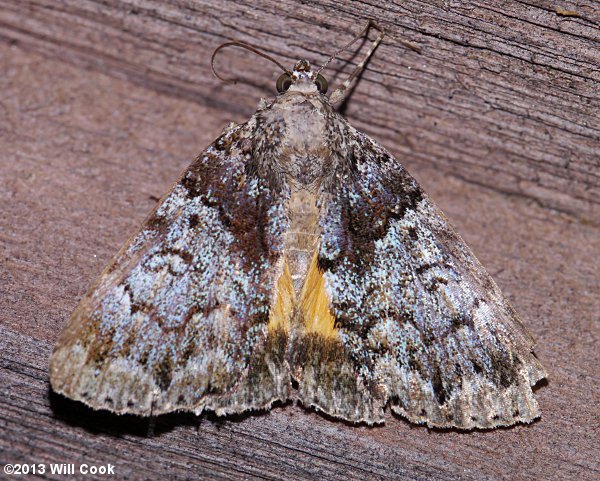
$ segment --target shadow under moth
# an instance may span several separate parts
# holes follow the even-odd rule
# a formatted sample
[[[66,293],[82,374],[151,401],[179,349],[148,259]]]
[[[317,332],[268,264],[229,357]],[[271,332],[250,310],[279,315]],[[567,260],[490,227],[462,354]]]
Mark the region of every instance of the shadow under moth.
[[[381,32],[356,70],[328,99],[324,77],[303,59],[290,71],[265,54],[242,42],[228,42],[263,55],[284,70],[277,82],[278,97],[260,103],[257,111],[246,123],[230,126],[193,162],[144,223],[139,232],[126,243],[74,311],[53,352],[49,366],[53,390],[97,409],[148,416],[182,410],[198,414],[209,409],[220,415],[270,408],[277,401],[297,400],[305,406],[354,423],[383,423],[385,406],[410,421],[434,427],[489,428],[531,421],[541,415],[531,387],[547,375],[533,352],[534,342],[501,291],[421,187],[388,151],[349,124],[332,106],[344,99],[383,36]],[[368,32],[372,22],[344,49]]]

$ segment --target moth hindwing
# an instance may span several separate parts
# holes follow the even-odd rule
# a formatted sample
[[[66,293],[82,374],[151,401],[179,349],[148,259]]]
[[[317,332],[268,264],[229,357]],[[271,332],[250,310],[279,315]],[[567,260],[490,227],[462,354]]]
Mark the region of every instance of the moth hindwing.
[[[411,421],[439,427],[486,428],[534,420],[540,413],[530,387],[546,375],[533,352],[533,341],[500,290],[436,206],[396,159],[370,138],[351,127],[325,95],[326,82],[304,59],[278,80],[279,96],[261,106],[248,122],[228,129],[194,161],[134,236],[117,255],[73,313],[53,352],[50,367],[52,389],[97,409],[148,416],[183,409],[200,413],[206,409],[222,414],[269,408],[274,402],[297,398],[305,405],[350,422],[382,423],[385,406]],[[342,100],[356,72],[330,98]]]

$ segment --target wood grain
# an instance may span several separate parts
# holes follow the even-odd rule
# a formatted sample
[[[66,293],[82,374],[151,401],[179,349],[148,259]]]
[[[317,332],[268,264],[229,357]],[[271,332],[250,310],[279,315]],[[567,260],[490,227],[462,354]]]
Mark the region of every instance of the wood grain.
[[[74,0],[38,1],[0,0],[0,363],[0,463],[114,463],[118,479],[463,479],[468,480],[597,479],[600,475],[598,434],[600,285],[598,247],[600,233],[599,120],[600,93],[598,7],[592,2],[564,3],[561,7],[581,13],[581,18],[558,16],[553,2],[460,3],[438,2],[385,3],[385,8],[361,2],[238,2]],[[536,391],[544,417],[532,425],[485,432],[436,431],[413,426],[389,414],[384,427],[348,426],[290,404],[262,414],[223,419],[175,415],[158,418],[152,437],[145,420],[94,412],[49,392],[47,358],[70,312],[112,256],[190,160],[212,140],[229,120],[242,121],[253,112],[260,97],[272,95],[277,72],[259,59],[234,50],[224,52],[217,64],[224,76],[243,75],[250,84],[222,85],[211,76],[209,60],[213,48],[232,37],[253,42],[288,63],[305,56],[318,63],[348,39],[366,16],[378,18],[392,33],[421,46],[421,56],[390,40],[380,48],[345,109],[350,121],[397,154],[444,210],[513,303],[538,341],[537,353],[550,373],[549,383]],[[335,85],[352,66],[341,60],[328,72]],[[33,479],[65,479],[47,474]]]

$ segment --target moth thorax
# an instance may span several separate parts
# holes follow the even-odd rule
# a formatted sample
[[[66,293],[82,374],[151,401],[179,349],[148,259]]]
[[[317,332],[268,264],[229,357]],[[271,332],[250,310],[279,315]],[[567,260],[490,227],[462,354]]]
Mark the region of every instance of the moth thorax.
[[[316,112],[312,105],[304,103],[291,106],[282,111],[286,127],[285,134],[283,140],[284,154],[281,160],[283,170],[288,173],[291,182],[307,187],[317,184],[326,173],[326,168],[330,154],[324,134],[325,128],[323,116]]]

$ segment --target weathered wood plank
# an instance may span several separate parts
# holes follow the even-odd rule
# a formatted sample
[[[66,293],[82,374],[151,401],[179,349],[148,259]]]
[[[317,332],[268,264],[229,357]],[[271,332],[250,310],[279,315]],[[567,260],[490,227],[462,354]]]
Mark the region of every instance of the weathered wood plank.
[[[598,145],[600,138],[599,100],[600,18],[596,2],[584,1],[571,5],[583,18],[559,16],[553,2],[438,2],[434,1],[369,3],[326,1],[312,3],[274,0],[224,2],[89,0],[1,0],[0,37],[18,42],[21,46],[121,77],[148,87],[220,109],[244,119],[254,110],[258,96],[272,94],[275,75],[272,66],[244,53],[227,52],[218,63],[226,75],[244,75],[251,85],[223,86],[210,74],[209,53],[222,42],[235,37],[256,44],[290,64],[301,56],[319,62],[348,39],[366,17],[377,18],[391,33],[420,45],[424,53],[420,56],[389,40],[379,50],[346,112],[355,125],[380,139],[411,164],[430,165],[494,189],[534,198],[544,205],[599,223],[600,215],[600,183]],[[340,80],[336,69],[344,65],[337,63],[330,74]]]
[[[308,47],[317,60],[324,58],[314,32],[337,41],[357,26],[344,14],[366,4],[343,4],[338,18],[332,18],[335,4],[297,5],[283,22],[282,6],[226,4],[228,28],[196,13],[186,20],[224,29],[219,40],[207,30],[201,44],[182,54],[171,45],[187,46],[198,30],[190,29],[186,37],[174,22],[182,10],[195,8],[215,17],[222,13],[217,4],[65,1],[46,3],[54,10],[39,10],[41,3],[3,2],[0,12],[3,38],[21,36],[16,46],[0,43],[0,272],[0,462],[115,463],[119,479],[495,479],[518,480],[540,479],[591,480],[600,477],[598,434],[599,376],[598,322],[600,282],[597,257],[598,226],[545,209],[523,197],[503,195],[502,166],[494,166],[494,152],[479,158],[481,173],[497,167],[498,184],[491,189],[478,187],[478,174],[464,182],[463,164],[422,158],[428,148],[441,149],[457,131],[453,100],[443,96],[449,87],[435,81],[444,64],[414,72],[427,55],[419,57],[389,45],[365,76],[347,108],[352,122],[366,129],[398,154],[410,154],[407,165],[451,219],[515,305],[538,342],[537,352],[550,374],[549,384],[536,391],[544,417],[532,425],[488,432],[429,431],[389,415],[383,428],[352,427],[290,405],[265,414],[220,420],[213,417],[168,416],[158,419],[154,437],[147,437],[147,421],[96,413],[48,392],[47,361],[53,343],[77,301],[112,256],[189,161],[216,136],[228,120],[244,120],[275,78],[271,68],[235,52],[219,61],[226,74],[248,71],[256,86],[221,86],[209,77],[206,57],[212,47],[227,37],[257,38],[290,61]],[[503,144],[484,128],[465,127],[449,148],[468,156],[476,146]],[[140,15],[148,25],[138,24],[130,40],[149,56],[143,62],[116,40]],[[461,61],[449,43],[444,51],[434,49],[427,42],[439,42],[432,36],[423,42],[428,50],[448,58],[448,68]],[[164,64],[150,65],[152,54],[161,55],[163,43],[171,46],[173,75]],[[96,35],[85,50],[63,46],[49,35],[52,30],[67,43]],[[432,29],[439,22],[460,22],[447,16],[421,16],[422,29]],[[473,71],[466,73],[470,89],[492,88]],[[389,124],[389,114],[400,106],[409,110],[400,116],[402,128]],[[265,31],[248,29],[252,18],[235,17],[245,8],[250,14],[263,10],[253,21]],[[530,103],[530,118],[539,118],[549,103]],[[530,9],[547,22],[550,11],[513,3],[510,8]],[[394,106],[388,106],[381,89],[384,84],[393,88]],[[548,139],[544,147],[555,155],[565,144]],[[414,142],[412,123],[432,140]],[[187,55],[196,62],[177,70],[177,60]],[[102,57],[102,49],[114,48],[115,64]],[[41,12],[47,14],[45,24],[27,27]],[[332,33],[318,23],[325,10]],[[425,124],[418,107],[439,124]],[[529,163],[536,149],[520,152]],[[7,27],[7,14],[22,30]],[[393,138],[394,128],[412,143]],[[387,22],[409,21],[395,13]],[[567,189],[561,194],[571,202],[574,191]],[[508,117],[494,118],[506,130]],[[500,28],[489,38],[504,38]],[[125,7],[142,9],[136,14],[127,13]],[[494,13],[489,28],[499,22]],[[391,85],[386,72],[393,67]],[[375,98],[380,110],[370,109]],[[576,28],[562,22],[559,28]]]

